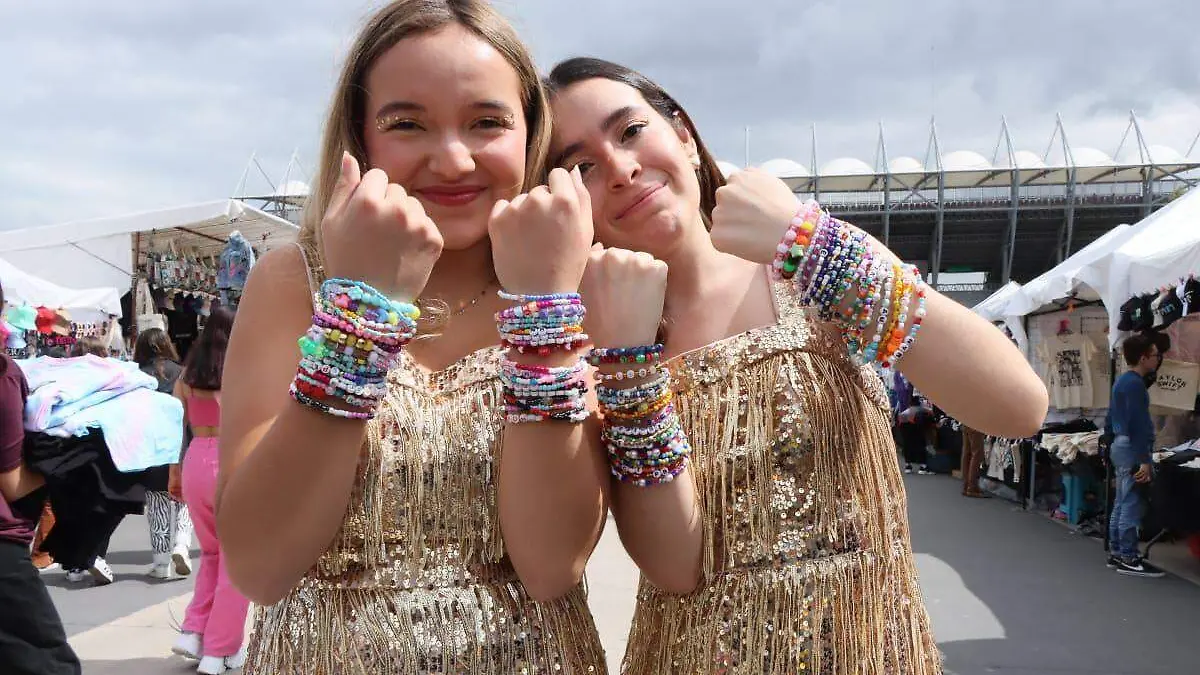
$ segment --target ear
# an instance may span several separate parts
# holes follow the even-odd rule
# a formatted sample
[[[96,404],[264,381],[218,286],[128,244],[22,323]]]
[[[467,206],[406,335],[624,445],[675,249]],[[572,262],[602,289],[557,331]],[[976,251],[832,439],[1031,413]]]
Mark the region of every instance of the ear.
[[[676,110],[672,117],[672,125],[680,141],[683,145],[689,156],[694,156],[698,155],[697,147],[694,136],[689,132],[687,124],[681,112]]]

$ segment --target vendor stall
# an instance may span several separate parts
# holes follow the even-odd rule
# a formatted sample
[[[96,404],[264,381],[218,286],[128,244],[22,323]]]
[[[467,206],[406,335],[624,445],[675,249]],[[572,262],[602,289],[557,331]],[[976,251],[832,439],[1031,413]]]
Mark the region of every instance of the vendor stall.
[[[130,215],[12,231],[0,232],[0,258],[38,277],[66,287],[106,286],[122,289],[116,314],[122,314],[125,332],[130,338],[137,329],[152,326],[168,329],[182,351],[198,331],[198,323],[213,301],[236,304],[246,273],[256,257],[269,249],[295,242],[298,226],[233,199],[216,201]]]
[[[1001,309],[989,309],[1024,327],[1024,350],[1050,391],[1052,406],[1044,431],[1034,440],[1025,485],[1010,486],[1031,505],[1046,509],[1075,524],[1104,523],[1109,499],[1106,449],[1098,433],[1084,428],[1102,429],[1112,382],[1126,367],[1115,348],[1130,332],[1149,332],[1169,338],[1170,346],[1149,393],[1157,427],[1156,448],[1194,444],[1200,436],[1196,415],[1200,375],[1200,227],[1200,190],[1195,189],[1133,226],[1120,226],[1009,296]],[[1164,464],[1168,455],[1158,453],[1159,470],[1149,491],[1151,498],[1145,528],[1152,534],[1160,530],[1185,535],[1200,527],[1182,513],[1200,513],[1200,494],[1187,468]]]
[[[6,341],[2,346],[13,358],[23,358],[45,352],[54,347],[70,348],[78,338],[91,337],[109,341],[110,349],[121,350],[120,329],[115,320],[121,313],[120,292],[114,288],[69,289],[37,277],[0,258],[0,282],[3,286],[6,304],[5,323]]]

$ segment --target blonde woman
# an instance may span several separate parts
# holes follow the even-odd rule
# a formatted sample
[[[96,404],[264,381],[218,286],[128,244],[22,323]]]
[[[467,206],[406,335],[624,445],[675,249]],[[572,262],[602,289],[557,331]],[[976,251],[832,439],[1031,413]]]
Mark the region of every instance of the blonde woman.
[[[270,607],[258,615],[245,672],[277,675],[375,673],[603,673],[604,659],[580,583],[584,565],[599,535],[605,513],[603,464],[582,424],[556,421],[506,426],[500,371],[503,358],[520,358],[500,348],[493,315],[508,304],[496,295],[500,286],[519,294],[575,291],[585,266],[592,225],[582,185],[560,170],[525,197],[517,196],[542,174],[549,129],[548,108],[528,51],[496,11],[478,0],[398,0],[377,11],[358,36],[343,68],[325,130],[320,175],[306,212],[300,246],[270,252],[254,268],[240,306],[225,369],[218,524],[230,577],[252,600]],[[341,358],[296,342],[321,331],[316,310],[339,313],[352,285],[395,313],[379,315],[391,327],[408,325],[411,300],[423,307],[444,306],[433,329],[421,323],[422,336],[395,353],[399,332],[372,332],[356,322],[359,350],[387,350],[386,392],[366,406],[377,391],[337,399],[324,372],[310,365],[312,358]],[[377,361],[351,356],[355,370],[377,378]],[[572,255],[555,258],[556,241],[569,241]]]

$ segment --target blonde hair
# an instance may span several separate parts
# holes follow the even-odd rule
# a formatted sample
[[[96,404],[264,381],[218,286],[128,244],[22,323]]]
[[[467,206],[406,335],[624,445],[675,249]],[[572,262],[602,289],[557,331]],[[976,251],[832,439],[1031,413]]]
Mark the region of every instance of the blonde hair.
[[[373,15],[358,35],[342,68],[325,125],[317,178],[308,199],[302,219],[299,240],[313,260],[324,265],[320,242],[320,224],[337,181],[343,152],[350,152],[363,167],[368,165],[365,148],[366,98],[365,78],[379,57],[403,39],[432,32],[454,23],[473,33],[496,49],[516,71],[522,88],[522,103],[528,131],[526,163],[523,191],[539,183],[549,149],[551,117],[547,97],[529,51],[508,21],[484,0],[394,0]]]

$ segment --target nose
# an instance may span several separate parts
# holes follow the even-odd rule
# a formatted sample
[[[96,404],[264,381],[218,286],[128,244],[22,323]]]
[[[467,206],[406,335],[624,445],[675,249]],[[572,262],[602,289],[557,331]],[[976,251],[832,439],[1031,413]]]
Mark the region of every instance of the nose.
[[[451,134],[443,137],[431,153],[429,164],[430,171],[440,179],[448,181],[456,180],[475,170],[475,161],[471,150],[458,135]]]
[[[609,186],[611,190],[618,190],[632,184],[640,174],[641,167],[632,153],[624,151],[611,151],[609,159]]]

